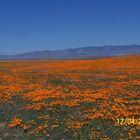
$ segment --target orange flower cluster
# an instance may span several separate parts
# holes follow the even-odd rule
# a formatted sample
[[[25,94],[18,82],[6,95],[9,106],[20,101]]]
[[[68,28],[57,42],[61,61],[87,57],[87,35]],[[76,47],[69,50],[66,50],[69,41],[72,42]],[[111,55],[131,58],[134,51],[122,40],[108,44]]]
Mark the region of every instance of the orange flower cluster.
[[[10,122],[8,126],[11,128],[18,126],[21,126],[22,122],[22,119],[18,118],[19,117],[14,117]]]

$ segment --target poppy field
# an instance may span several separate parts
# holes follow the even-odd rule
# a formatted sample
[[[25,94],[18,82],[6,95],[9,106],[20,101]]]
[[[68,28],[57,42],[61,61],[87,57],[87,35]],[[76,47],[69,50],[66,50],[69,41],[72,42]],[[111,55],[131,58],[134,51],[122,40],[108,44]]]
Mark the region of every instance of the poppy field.
[[[140,55],[136,55],[134,56],[129,56],[114,58],[108,58],[88,60],[30,60],[22,61],[0,61],[0,138],[3,140],[117,140],[140,139]]]

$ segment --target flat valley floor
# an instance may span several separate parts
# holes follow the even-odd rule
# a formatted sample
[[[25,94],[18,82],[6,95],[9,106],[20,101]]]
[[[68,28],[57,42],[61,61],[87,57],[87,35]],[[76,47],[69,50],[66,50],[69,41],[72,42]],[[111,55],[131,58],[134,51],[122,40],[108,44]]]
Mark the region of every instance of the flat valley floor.
[[[129,56],[116,58],[108,58],[92,60],[39,60],[17,61],[0,61],[0,139],[5,140],[97,140],[117,140],[140,139],[140,55],[133,56]]]

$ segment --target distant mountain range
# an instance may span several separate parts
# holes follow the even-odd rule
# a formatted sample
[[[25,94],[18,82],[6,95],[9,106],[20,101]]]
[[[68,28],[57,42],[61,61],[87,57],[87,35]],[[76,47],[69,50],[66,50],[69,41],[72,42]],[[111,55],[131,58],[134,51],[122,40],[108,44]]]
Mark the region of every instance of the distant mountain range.
[[[95,58],[106,57],[110,57],[123,56],[136,54],[140,53],[140,45],[117,45],[115,46],[111,46],[93,47],[84,47],[72,49],[56,50],[52,51],[44,50],[40,51],[28,52],[23,54],[11,55],[0,55],[0,60],[16,60],[39,59],[72,59],[89,58]]]

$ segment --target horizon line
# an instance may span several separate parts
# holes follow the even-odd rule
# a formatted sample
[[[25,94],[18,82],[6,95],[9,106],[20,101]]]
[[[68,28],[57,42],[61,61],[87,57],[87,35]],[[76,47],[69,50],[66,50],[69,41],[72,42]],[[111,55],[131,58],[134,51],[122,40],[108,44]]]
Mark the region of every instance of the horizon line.
[[[122,44],[118,45],[100,45],[94,46],[96,45],[92,46],[93,45],[89,46],[77,47],[72,48],[74,47],[68,48],[54,49],[42,49],[38,50],[40,49],[32,50],[0,50],[0,53],[10,52],[8,53],[13,52],[14,53],[14,52],[18,54],[1,54],[0,55],[15,55],[28,53],[32,52],[45,51],[57,51],[68,50],[81,48],[96,47],[108,47],[113,46],[111,47],[120,46],[140,46],[140,44],[126,44],[120,45]]]

